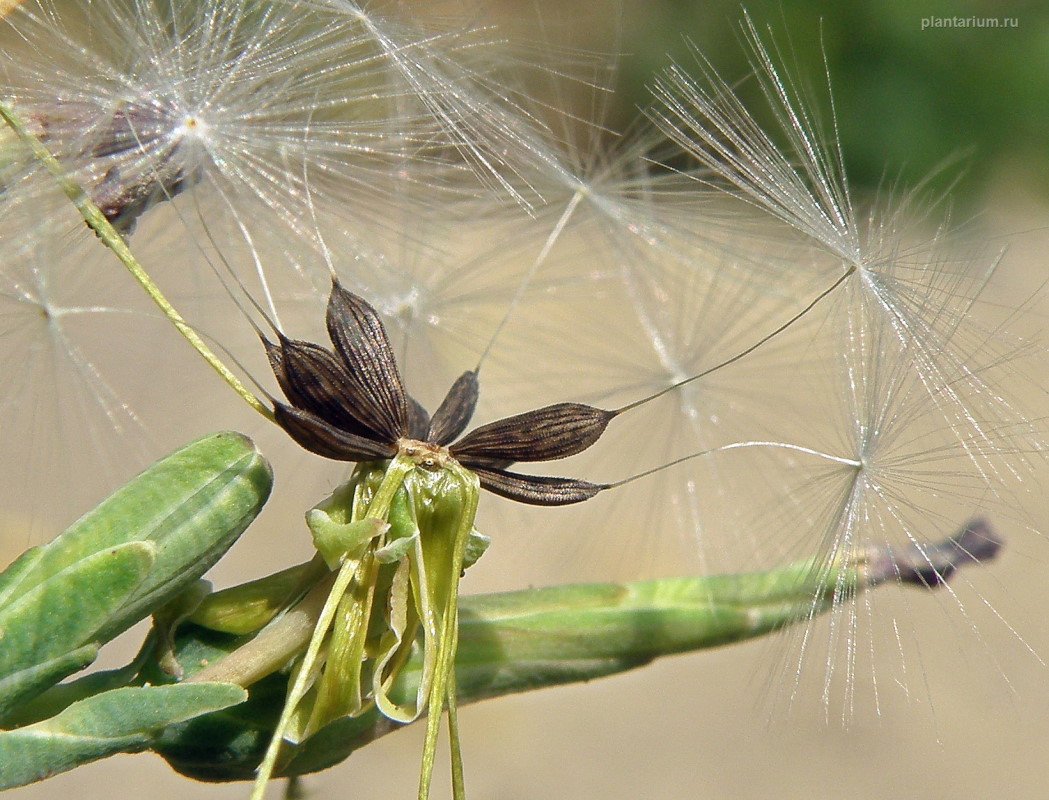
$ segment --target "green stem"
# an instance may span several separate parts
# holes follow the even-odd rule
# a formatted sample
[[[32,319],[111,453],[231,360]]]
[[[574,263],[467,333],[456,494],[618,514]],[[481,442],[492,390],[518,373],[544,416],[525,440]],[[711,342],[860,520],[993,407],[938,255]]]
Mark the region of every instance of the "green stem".
[[[322,615],[336,579],[336,573],[326,573],[312,589],[295,605],[263,628],[257,635],[225,657],[203,668],[186,680],[204,682],[227,682],[246,687],[282,668],[307,647]]]
[[[213,352],[166,298],[134,256],[121,236],[90,197],[68,176],[59,162],[22,122],[18,115],[5,103],[0,100],[0,116],[30,150],[36,159],[49,171],[63,191],[80,212],[86,223],[113,252],[175,328],[235,392],[254,410],[270,421],[274,421],[273,412],[236,377],[233,373]]]
[[[975,521],[943,541],[909,549],[873,548],[834,566],[818,560],[801,561],[764,572],[562,586],[460,598],[458,638],[445,696],[454,730],[453,685],[460,704],[508,694],[593,679],[640,667],[659,657],[743,641],[795,624],[807,624],[814,617],[881,583],[906,584],[930,590],[945,582],[956,569],[993,559],[1002,542],[984,522]],[[330,767],[373,740],[402,727],[372,709],[359,717],[335,720],[302,745],[283,768],[285,774],[300,774]],[[194,760],[183,761],[176,740],[159,749],[176,769],[210,780],[244,780],[258,763],[258,751],[250,734],[243,737],[242,761],[232,757],[229,747],[219,747],[212,763],[200,751],[201,732],[186,745]],[[389,692],[393,702],[406,702],[416,697],[424,671],[422,648],[417,647]],[[191,672],[204,654],[209,659],[221,659],[221,651],[203,653],[187,629],[185,669]],[[247,714],[244,725],[258,737],[257,717]],[[224,712],[223,725],[229,726],[228,712]],[[458,784],[453,765],[453,792]]]

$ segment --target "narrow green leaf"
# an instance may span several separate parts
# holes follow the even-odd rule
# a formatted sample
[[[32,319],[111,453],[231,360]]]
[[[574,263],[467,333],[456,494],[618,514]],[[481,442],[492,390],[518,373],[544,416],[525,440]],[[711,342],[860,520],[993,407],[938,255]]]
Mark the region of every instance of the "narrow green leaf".
[[[0,609],[12,599],[18,596],[15,591],[19,586],[26,575],[30,573],[42,557],[44,552],[41,547],[35,546],[25,551],[0,574]]]
[[[51,659],[36,663],[23,669],[10,673],[0,680],[0,719],[9,724],[11,712],[25,708],[24,704],[58,682],[91,664],[97,656],[99,647],[92,643],[62,654]]]
[[[138,653],[129,663],[116,669],[91,672],[74,680],[53,685],[31,701],[19,704],[15,712],[5,717],[3,721],[5,727],[16,728],[36,723],[56,715],[75,702],[106,691],[151,682],[141,680],[140,674],[144,668],[155,665],[156,649],[156,635],[152,630],[146,637]],[[92,645],[82,649],[90,651],[90,656],[84,665],[93,661],[98,648]]]
[[[0,719],[4,718],[20,704],[32,698],[58,681],[92,663],[99,642],[96,635],[139,588],[154,564],[156,547],[150,542],[129,542],[86,557],[37,584],[0,609],[0,634],[4,643],[0,650]]]
[[[147,749],[166,726],[241,703],[247,698],[247,693],[239,687],[227,684],[194,683],[170,686],[126,688],[105,692],[75,703],[53,718],[16,730],[0,732],[0,790],[20,786],[104,757],[122,752],[135,752]]]
[[[0,649],[0,678],[42,662],[49,661],[92,640],[95,635],[140,586],[155,562],[156,547],[150,542],[130,542],[90,554],[33,586],[3,608],[0,618],[3,645]]]
[[[225,552],[258,513],[269,494],[273,478],[269,466],[247,438],[235,433],[223,432],[198,439],[154,464],[89,512],[50,543],[23,556],[0,576],[0,590],[10,603],[80,561],[101,552],[131,542],[149,542],[155,549],[155,561],[149,575],[94,635],[102,642],[120,633],[198,579]]]

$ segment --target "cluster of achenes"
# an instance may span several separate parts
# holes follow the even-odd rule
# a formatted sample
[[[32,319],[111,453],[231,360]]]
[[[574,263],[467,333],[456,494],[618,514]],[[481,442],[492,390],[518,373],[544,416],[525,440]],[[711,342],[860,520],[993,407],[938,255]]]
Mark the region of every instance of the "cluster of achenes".
[[[854,207],[831,126],[821,130],[793,81],[776,67],[755,25],[744,23],[756,74],[781,128],[767,134],[700,56],[691,75],[675,65],[655,80],[647,133],[621,141],[556,100],[592,86],[599,62],[530,67],[490,30],[433,31],[351,0],[215,0],[201,3],[124,0],[80,4],[27,0],[4,19],[2,75],[6,97],[150,266],[160,284],[178,286],[206,332],[225,324],[214,299],[235,296],[269,338],[268,359],[287,401],[275,402],[277,420],[307,450],[341,460],[386,458],[418,439],[475,472],[486,489],[534,504],[576,502],[615,487],[584,507],[606,541],[622,539],[595,506],[613,507],[622,530],[639,530],[675,572],[701,551],[712,566],[743,568],[792,552],[823,555],[828,567],[873,542],[921,545],[985,508],[1017,509],[1010,491],[1045,444],[1042,430],[1013,394],[1027,356],[1001,320],[978,307],[998,259],[958,258],[917,194]],[[110,319],[126,338],[147,323],[112,293],[108,263],[95,275],[92,237],[56,212],[51,184],[13,157],[0,137],[4,255],[0,270],[0,315],[13,321],[0,344],[3,459],[54,434],[46,403],[27,409],[20,395],[59,374],[54,412],[74,401],[83,413],[61,452],[78,451],[134,421],[117,380],[83,346],[75,327]],[[856,675],[857,611],[842,604],[825,669]],[[566,479],[511,473],[513,462],[561,458],[587,450]],[[258,362],[259,341],[246,322],[221,342],[244,363]],[[393,353],[423,399],[454,385],[431,419],[402,387]],[[481,415],[499,419],[458,440],[477,402],[477,368],[484,377]],[[311,344],[335,275],[328,322],[335,353]],[[523,87],[575,80],[572,90],[533,99]],[[630,493],[644,523],[626,518],[614,497]],[[668,139],[679,151],[670,170],[649,154],[666,152]],[[673,461],[685,462],[636,483],[626,479]],[[541,527],[580,525],[559,511]],[[15,482],[1,499],[14,505],[25,487]]]

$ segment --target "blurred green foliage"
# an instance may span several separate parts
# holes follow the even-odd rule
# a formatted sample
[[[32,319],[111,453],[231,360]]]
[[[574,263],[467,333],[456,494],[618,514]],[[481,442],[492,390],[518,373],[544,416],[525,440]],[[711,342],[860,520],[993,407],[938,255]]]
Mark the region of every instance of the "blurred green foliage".
[[[849,179],[854,186],[871,188],[886,183],[916,184],[949,161],[955,161],[933,184],[940,187],[958,178],[954,194],[964,200],[979,194],[997,176],[1019,177],[1037,192],[1049,193],[1049,3],[984,0],[918,0],[914,2],[831,0],[748,0],[625,0],[620,45],[626,55],[620,76],[623,99],[638,105],[647,103],[647,81],[672,58],[687,70],[696,63],[684,40],[686,36],[726,79],[740,79],[739,91],[762,122],[763,104],[755,82],[744,80],[750,71],[740,40],[738,23],[745,7],[762,33],[771,30],[793,74],[802,77],[829,125],[823,53],[826,57]],[[970,27],[924,27],[923,21],[931,18],[967,20]],[[1004,20],[999,28],[976,27],[970,18]],[[616,125],[629,116],[628,107],[616,112]]]

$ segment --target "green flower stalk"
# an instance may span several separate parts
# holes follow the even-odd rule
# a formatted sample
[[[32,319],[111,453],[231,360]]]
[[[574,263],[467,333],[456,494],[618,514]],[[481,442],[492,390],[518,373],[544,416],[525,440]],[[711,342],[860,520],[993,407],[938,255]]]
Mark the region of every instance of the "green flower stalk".
[[[263,416],[269,416],[269,411],[241,382],[232,372],[211,350],[199,335],[179,314],[135,258],[124,239],[94,201],[85,194],[82,189],[67,176],[61,165],[7,104],[0,100],[0,116],[39,162],[45,166],[70,200],[75,205],[87,224],[116,256],[170,322],[198,353],[245,402]]]

